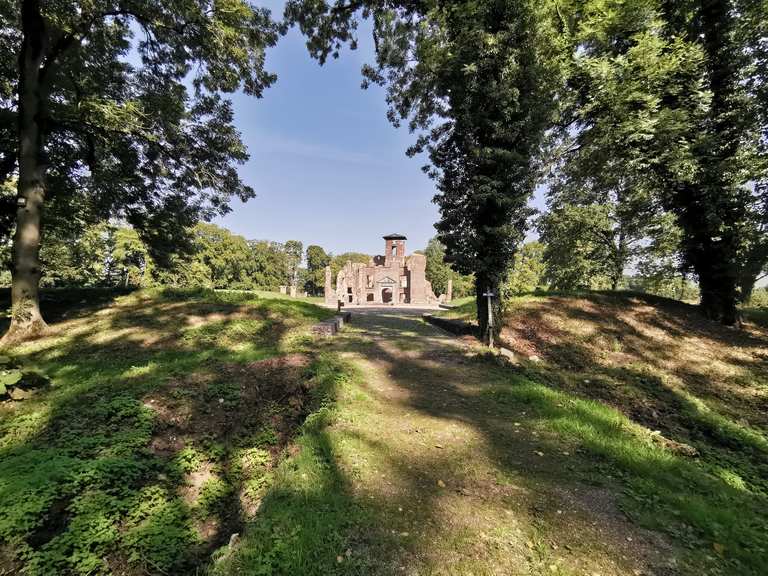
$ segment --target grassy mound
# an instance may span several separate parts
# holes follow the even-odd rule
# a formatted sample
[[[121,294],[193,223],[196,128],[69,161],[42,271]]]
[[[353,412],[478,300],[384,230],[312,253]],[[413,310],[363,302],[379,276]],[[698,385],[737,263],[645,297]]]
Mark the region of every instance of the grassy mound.
[[[768,569],[768,411],[768,331],[754,323],[741,330],[729,329],[702,318],[693,306],[663,299],[633,295],[592,294],[575,296],[529,296],[512,299],[502,333],[502,341],[517,357],[516,386],[503,386],[493,391],[500,403],[531,405],[542,427],[577,441],[606,462],[613,474],[622,478],[625,489],[624,508],[629,515],[643,525],[663,530],[694,549],[731,561],[739,573],[762,574]],[[453,311],[454,317],[472,318],[473,303]]]
[[[0,402],[0,574],[169,574],[192,573],[258,512],[266,495],[279,486],[274,477],[287,450],[308,415],[332,395],[332,387],[342,369],[332,357],[317,353],[307,329],[329,312],[305,301],[261,298],[244,293],[215,293],[208,291],[146,291],[117,297],[98,294],[108,307],[95,308],[86,291],[43,301],[68,304],[48,311],[56,320],[47,336],[6,351],[16,364],[46,373],[52,385],[22,402]]]

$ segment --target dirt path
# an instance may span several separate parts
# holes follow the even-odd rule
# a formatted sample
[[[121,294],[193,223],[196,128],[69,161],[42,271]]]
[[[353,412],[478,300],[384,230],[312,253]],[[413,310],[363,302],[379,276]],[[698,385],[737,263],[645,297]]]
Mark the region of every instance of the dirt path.
[[[366,309],[355,313],[353,324],[329,344],[359,368],[360,380],[340,398],[341,416],[329,431],[338,450],[336,456],[354,499],[375,510],[377,525],[361,536],[360,549],[348,551],[348,555],[369,554],[378,566],[386,554],[387,571],[404,574],[454,574],[667,575],[678,574],[674,551],[660,535],[635,527],[617,507],[617,485],[612,482],[611,473],[576,446],[565,445],[554,433],[540,426],[525,404],[498,402],[491,385],[516,377],[514,371],[477,356],[480,351],[473,342],[459,340],[423,322],[417,310]]]

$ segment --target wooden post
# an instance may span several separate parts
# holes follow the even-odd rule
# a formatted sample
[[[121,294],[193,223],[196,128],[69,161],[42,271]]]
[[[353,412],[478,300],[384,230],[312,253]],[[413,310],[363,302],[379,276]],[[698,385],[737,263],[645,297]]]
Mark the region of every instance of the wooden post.
[[[490,348],[493,348],[494,344],[493,337],[493,320],[492,303],[492,299],[495,295],[489,287],[486,292],[483,296],[487,297],[488,301],[487,305],[488,315],[488,343]]]

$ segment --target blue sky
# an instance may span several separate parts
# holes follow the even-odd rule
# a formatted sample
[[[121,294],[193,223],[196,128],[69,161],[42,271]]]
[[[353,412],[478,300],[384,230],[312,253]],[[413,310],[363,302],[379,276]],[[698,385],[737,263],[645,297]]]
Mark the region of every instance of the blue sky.
[[[238,95],[234,96],[235,122],[251,155],[250,161],[240,169],[243,179],[256,190],[257,197],[244,204],[238,201],[232,203],[233,212],[216,222],[249,239],[300,240],[306,245],[317,244],[334,253],[354,251],[376,254],[383,249],[382,235],[397,232],[408,236],[408,251],[423,248],[434,233],[433,225],[438,216],[437,208],[431,201],[435,193],[434,183],[421,171],[424,159],[406,157],[405,150],[415,139],[405,128],[397,129],[387,122],[384,92],[379,86],[362,91],[360,70],[363,63],[373,61],[373,48],[369,25],[360,29],[360,45],[357,51],[345,50],[339,59],[330,61],[322,67],[308,56],[302,36],[293,29],[267,55],[267,68],[278,75],[278,82],[259,99]],[[277,18],[282,14],[282,1],[269,2]]]
[[[339,59],[330,61],[322,67],[308,56],[301,34],[292,29],[267,56],[268,69],[278,74],[278,81],[260,100],[237,94],[234,99],[236,124],[251,155],[250,161],[239,170],[244,180],[256,190],[257,197],[244,204],[238,201],[232,203],[233,212],[216,222],[247,238],[283,241],[296,238],[306,245],[318,244],[335,253],[350,251],[377,253],[383,249],[382,235],[393,232],[403,233],[409,237],[409,250],[422,248],[433,234],[438,211],[431,200],[435,192],[433,183],[420,170],[423,160],[407,158],[404,151],[414,138],[406,129],[397,130],[387,122],[383,89],[376,87],[362,91],[360,69],[364,61],[372,61],[372,44],[369,33],[361,32],[360,48],[355,51],[346,50]]]

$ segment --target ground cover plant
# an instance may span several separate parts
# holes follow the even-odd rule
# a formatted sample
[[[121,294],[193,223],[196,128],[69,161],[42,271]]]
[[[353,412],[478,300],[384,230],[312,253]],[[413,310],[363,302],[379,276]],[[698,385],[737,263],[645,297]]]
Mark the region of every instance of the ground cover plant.
[[[503,332],[518,356],[514,363],[485,352],[475,340],[451,337],[404,310],[361,313],[341,336],[325,344],[359,369],[341,390],[332,419],[302,458],[309,466],[292,468],[290,488],[271,504],[273,511],[287,505],[292,512],[252,533],[247,530],[240,547],[217,567],[220,574],[264,573],[353,574],[583,574],[622,575],[764,574],[768,556],[766,548],[764,365],[765,335],[757,331],[743,334],[707,322],[668,301],[596,296],[587,298],[522,298]],[[526,348],[558,318],[564,319],[559,346],[595,353],[580,366],[551,340],[552,347]],[[708,366],[705,378],[687,392],[670,382],[675,366],[694,372]],[[516,318],[536,329],[511,343]],[[685,325],[692,337],[676,345],[675,323]],[[621,352],[621,369],[611,371],[605,362]],[[648,352],[646,371],[641,373],[640,342]],[[307,536],[328,529],[330,537]],[[590,316],[579,309],[596,305]],[[546,320],[535,324],[537,309]],[[618,337],[623,344],[606,344]]]
[[[611,475],[623,479],[624,511],[640,524],[671,533],[692,547],[729,560],[740,573],[762,573],[768,565],[768,533],[765,528],[768,515],[768,413],[765,408],[768,391],[768,336],[757,315],[749,315],[744,330],[725,329],[700,317],[690,305],[651,296],[583,293],[579,295],[532,295],[512,298],[502,331],[502,344],[515,353],[513,385],[488,390],[503,404],[528,404],[538,415],[544,427],[580,442],[611,465]],[[471,301],[446,313],[453,318],[472,319]]]
[[[80,309],[71,307],[74,291],[42,302],[70,302],[67,312],[52,305],[50,317],[60,319],[48,335],[7,351],[14,363],[45,373],[52,385],[23,401],[5,400],[0,406],[0,574],[143,574],[190,573],[206,563],[210,553],[225,543],[257,511],[272,482],[273,470],[305,417],[329,394],[340,369],[330,357],[314,354],[307,327],[329,313],[307,302],[260,298],[252,294],[177,291],[142,291],[117,297],[111,305],[93,309],[89,291],[79,292]]]
[[[201,291],[137,292],[80,309],[71,305],[49,334],[12,350],[11,363],[44,374],[51,383],[23,401],[3,401],[0,470],[0,574],[296,574],[625,575],[764,575],[768,559],[766,467],[766,333],[754,324],[739,332],[702,319],[687,306],[656,298],[594,294],[525,296],[513,300],[501,334],[515,360],[501,358],[470,337],[456,338],[422,321],[420,315],[394,309],[361,311],[336,338],[312,338],[306,328],[331,313],[310,303],[259,293]],[[450,313],[460,317],[470,301]]]

